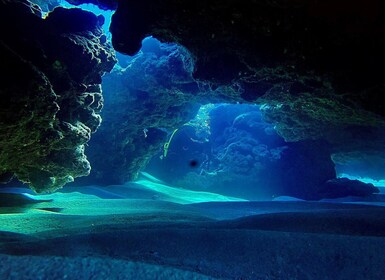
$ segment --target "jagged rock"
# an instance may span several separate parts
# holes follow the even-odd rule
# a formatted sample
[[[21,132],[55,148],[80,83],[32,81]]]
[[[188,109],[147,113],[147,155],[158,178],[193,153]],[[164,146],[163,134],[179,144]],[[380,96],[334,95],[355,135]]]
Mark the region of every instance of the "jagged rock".
[[[239,95],[232,99],[266,104],[265,111],[266,117],[275,124],[281,136],[290,141],[314,139],[325,140],[340,147],[341,142],[347,151],[352,145],[351,128],[369,129],[374,127],[385,128],[384,116],[385,108],[381,98],[385,91],[384,80],[380,70],[385,62],[385,25],[382,19],[385,13],[385,6],[380,0],[370,0],[363,10],[360,1],[349,1],[337,2],[333,1],[299,0],[292,4],[282,0],[277,1],[263,0],[254,1],[216,0],[204,1],[149,0],[145,1],[121,1],[112,21],[111,30],[114,47],[119,51],[130,54],[136,53],[140,49],[141,41],[145,36],[152,35],[164,42],[176,42],[187,48],[195,59],[194,77],[199,80],[211,82],[216,85],[235,84],[240,88]]]
[[[378,188],[374,187],[374,185],[369,183],[364,183],[358,180],[350,180],[346,178],[338,178],[336,179],[329,180],[322,185],[319,190],[319,195],[325,198],[336,198],[350,196],[358,196],[362,197],[371,195],[371,194],[380,192]]]
[[[167,138],[167,131],[171,132],[193,118],[199,108],[198,98],[194,95],[199,93],[197,85],[191,77],[192,63],[190,56],[181,48],[174,45],[161,45],[153,39],[149,39],[142,52],[128,61],[125,68],[117,67],[111,74],[104,76],[103,85],[105,99],[103,113],[103,124],[93,138],[90,144],[91,148],[87,152],[93,168],[89,177],[77,180],[77,184],[88,184],[96,181],[100,184],[116,184],[135,179],[140,171],[146,166],[149,161],[162,147]]]
[[[262,115],[257,106],[248,106],[220,105],[211,110],[209,119],[210,127],[209,138],[205,142],[197,136],[198,127],[184,127],[175,135],[169,148],[169,156],[161,160],[154,159],[147,170],[172,185],[198,190],[203,190],[217,192],[233,196],[238,196],[250,199],[271,199],[271,197],[285,195],[299,198],[316,200],[322,198],[318,192],[320,187],[328,180],[337,178],[328,143],[320,141],[301,141],[294,143],[287,143],[275,133],[272,125],[263,121]],[[193,160],[197,162],[197,166],[192,167],[189,163]]]
[[[205,1],[149,0],[145,1],[121,1],[113,18],[111,29],[114,46],[118,51],[132,54],[138,51],[144,36],[153,35],[163,41],[178,42],[187,48],[196,59],[195,76],[200,79],[224,82],[230,82],[235,79],[243,81],[252,88],[255,97],[262,94],[274,86],[274,82],[297,82],[297,88],[302,90],[309,86],[322,87],[323,82],[330,81],[339,94],[354,94],[357,98],[364,89],[372,89],[375,84],[379,85],[371,96],[360,97],[374,99],[381,91],[382,77],[377,70],[384,64],[385,56],[382,51],[385,45],[385,25],[381,19],[385,11],[383,3],[378,0],[370,0],[363,10],[360,1],[349,1],[337,2],[330,0],[320,2],[315,0],[299,0],[292,4],[282,0],[277,1],[263,0],[256,1],[216,0]],[[372,103],[366,107],[380,114],[384,112],[382,105]],[[304,81],[306,73],[310,74],[311,80]]]
[[[76,9],[70,10],[58,8],[45,19],[41,18],[40,8],[27,1],[0,2],[0,24],[5,27],[0,43],[1,69],[0,95],[1,99],[0,120],[0,173],[12,173],[20,180],[29,184],[31,188],[37,192],[51,192],[78,177],[87,175],[90,171],[90,166],[84,153],[84,145],[102,121],[99,114],[103,103],[100,86],[101,76],[113,67],[115,60],[111,47],[103,39],[103,34],[100,28],[101,19],[90,13]]]
[[[273,90],[264,96],[261,101],[265,100],[266,102],[261,109],[267,121],[274,124],[277,131],[286,141],[292,142],[307,139],[323,139],[334,145],[341,145],[341,141],[346,146],[346,140],[350,138],[352,131],[356,126],[356,131],[363,131],[381,129],[377,127],[385,127],[385,119],[356,107],[352,105],[344,104],[344,101],[327,95],[315,92],[302,93],[294,95],[290,94],[289,90],[282,88]],[[351,141],[356,139],[349,139]]]
[[[287,141],[319,140],[328,142],[335,158],[350,154],[381,153],[384,141],[383,132],[385,127],[384,104],[381,99],[385,91],[380,70],[385,61],[383,50],[385,46],[385,25],[381,19],[385,13],[384,4],[378,0],[370,0],[362,10],[358,1],[337,2],[333,1],[300,0],[295,2],[262,0],[255,1],[215,0],[206,1],[147,0],[143,1],[121,1],[113,18],[111,28],[114,47],[123,53],[134,54],[140,49],[142,39],[151,34],[164,42],[176,42],[187,48],[194,60],[193,77],[215,88],[221,86],[221,99],[230,102],[256,102],[263,105],[264,118],[274,124],[277,131]],[[72,2],[93,2],[101,6],[115,8],[116,1],[77,1]],[[227,90],[229,85],[239,90]],[[205,95],[205,101],[211,100]],[[211,99],[219,96],[214,94]]]
[[[170,79],[170,68],[161,60],[159,68],[147,67],[148,75],[143,75],[142,67],[133,67],[131,77],[126,80],[133,92],[136,100],[145,100],[146,108],[137,107],[133,110],[138,116],[128,116],[121,112],[115,112],[130,120],[123,124],[107,123],[112,127],[119,128],[112,142],[103,146],[115,146],[110,152],[119,151],[111,165],[120,181],[132,178],[148,159],[160,146],[165,134],[160,128],[174,128],[196,111],[193,102],[202,103],[210,101],[247,102],[264,104],[263,109],[264,117],[274,124],[279,134],[289,141],[304,141],[311,140],[329,143],[331,152],[338,156],[343,155],[382,152],[385,109],[382,99],[385,89],[381,69],[385,61],[385,25],[382,19],[385,13],[384,4],[379,0],[369,0],[363,10],[360,1],[334,1],[300,0],[290,3],[284,0],[255,0],[237,1],[233,0],[187,1],[166,0],[122,1],[104,0],[71,0],[72,3],[92,2],[103,8],[117,8],[111,27],[114,47],[121,52],[132,54],[139,51],[143,37],[152,35],[164,41],[180,43],[190,52],[189,73],[182,82],[178,80],[178,72]],[[22,53],[23,60],[32,62],[36,76],[41,75],[48,85],[43,89],[50,98],[41,103],[53,108],[49,119],[60,118],[61,130],[66,136],[78,132],[76,137],[67,137],[69,144],[59,140],[60,148],[84,144],[89,138],[89,133],[97,128],[100,122],[98,115],[102,102],[100,91],[94,84],[100,84],[100,73],[107,69],[98,69],[98,59],[109,61],[98,48],[106,39],[96,30],[88,31],[94,24],[99,25],[102,19],[90,15],[68,12],[58,9],[56,17],[52,14],[44,21],[35,16],[28,32],[41,34],[34,41],[36,45],[29,55],[22,49],[11,46],[17,53]],[[173,88],[174,82],[178,84],[166,94],[157,91],[160,81]],[[24,4],[25,13],[39,15],[39,10]],[[196,92],[197,84],[191,78],[191,69],[194,76],[205,93],[200,95]],[[73,100],[71,92],[83,92],[82,96]],[[89,42],[88,34],[92,37],[91,52],[86,46]],[[92,63],[77,63],[86,56]],[[48,177],[43,171],[36,171],[38,177]],[[62,108],[82,108],[74,112]],[[53,131],[57,130],[58,122],[53,122]],[[22,30],[18,30],[24,37],[31,38]],[[50,27],[45,28],[41,22],[49,22]],[[150,61],[147,65],[155,65],[156,59]],[[144,134],[153,136],[143,141]],[[66,12],[73,21],[68,23]],[[95,60],[94,53],[101,56]],[[81,123],[72,121],[81,118]],[[74,158],[82,153],[81,148]],[[51,51],[43,47],[50,45]],[[189,112],[183,116],[182,110]],[[149,82],[149,77],[156,78]],[[141,117],[147,112],[146,118]]]

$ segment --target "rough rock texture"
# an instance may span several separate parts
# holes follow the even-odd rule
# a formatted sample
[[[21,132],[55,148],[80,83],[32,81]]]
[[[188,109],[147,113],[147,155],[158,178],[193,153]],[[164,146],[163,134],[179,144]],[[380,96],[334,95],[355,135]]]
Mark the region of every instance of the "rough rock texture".
[[[199,108],[195,94],[199,93],[198,86],[191,77],[192,63],[188,54],[183,49],[173,45],[161,45],[154,40],[148,40],[141,53],[125,62],[125,68],[116,67],[111,74],[104,76],[103,85],[105,100],[105,105],[102,113],[103,124],[93,138],[90,144],[92,148],[86,151],[93,167],[90,177],[82,179],[76,183],[89,183],[97,181],[98,183],[111,184],[123,183],[136,178],[139,171],[143,169],[154,154],[158,152],[166,141],[168,134],[188,121],[193,118]]]
[[[90,166],[84,153],[84,146],[101,122],[100,112],[103,102],[100,85],[102,74],[110,70],[116,62],[111,48],[107,43],[99,25],[104,19],[74,8],[69,10],[58,8],[45,19],[41,18],[40,8],[27,1],[19,0],[8,2],[0,1],[0,24],[4,27],[0,41],[0,59],[1,63],[0,92],[0,173],[2,178],[9,179],[12,174],[38,192],[51,192],[77,177],[89,174]]]
[[[269,120],[276,125],[278,131],[285,139],[292,141],[321,139],[349,151],[357,151],[357,143],[351,142],[353,131],[373,130],[377,128],[384,129],[385,104],[381,99],[385,92],[384,80],[381,70],[385,62],[385,23],[383,19],[385,15],[385,4],[379,0],[369,0],[363,6],[361,1],[335,1],[297,0],[293,2],[282,0],[249,0],[245,1],[231,0],[189,1],[166,0],[121,1],[113,18],[111,29],[114,47],[119,51],[130,54],[138,51],[145,36],[152,35],[162,41],[176,42],[186,47],[195,59],[194,78],[218,85],[230,84],[239,86],[240,99],[249,102],[259,102],[267,105],[264,111]]]
[[[361,110],[355,106],[350,106],[344,103],[343,99],[338,99],[320,94],[316,91],[312,93],[303,93],[292,95],[288,89],[280,88],[271,91],[259,100],[267,102],[262,107],[265,119],[274,124],[277,131],[287,141],[293,142],[305,139],[323,139],[334,145],[341,145],[348,138],[353,131],[364,131],[368,134],[369,130],[373,131],[370,137],[381,132],[385,124],[385,120],[379,116],[369,112]],[[362,135],[356,135],[356,139],[352,139],[351,145],[354,145],[354,140],[361,141],[365,133]]]
[[[332,87],[338,90],[337,94],[352,94],[357,100],[360,96],[367,101],[363,106],[384,115],[383,105],[376,103],[384,89],[382,75],[377,71],[385,61],[385,56],[382,51],[385,45],[385,24],[382,19],[385,11],[383,2],[379,0],[368,0],[363,8],[361,1],[336,1],[296,0],[295,2],[262,0],[255,1],[217,0],[204,1],[148,0],[146,1],[121,1],[113,18],[112,29],[114,47],[119,51],[134,53],[139,50],[141,40],[146,36],[151,34],[162,40],[178,42],[186,47],[196,58],[196,67],[195,76],[200,79],[229,83],[235,79],[245,82],[245,99],[248,94],[247,89],[250,89],[250,100],[261,95],[274,86],[275,82],[289,82],[294,86],[293,91],[302,92],[312,88],[325,88],[324,83],[330,82]],[[365,90],[371,88],[371,93],[364,96],[359,95]]]
[[[144,67],[131,67],[132,77],[143,77],[143,81],[136,85],[131,78],[127,83],[136,96],[130,104],[138,115],[115,112],[128,120],[125,124],[108,124],[119,132],[111,132],[113,147],[111,151],[120,151],[104,162],[117,174],[113,176],[120,181],[135,177],[137,172],[160,146],[166,133],[160,128],[173,129],[197,109],[185,104],[196,100],[202,103],[219,100],[234,102],[240,101],[264,104],[263,113],[266,119],[273,124],[280,135],[288,141],[314,141],[327,142],[334,157],[355,160],[354,154],[364,158],[367,153],[384,153],[385,110],[382,96],[385,92],[384,79],[381,70],[385,61],[385,21],[385,4],[380,0],[359,1],[277,0],[212,0],[206,1],[144,0],[140,1],[120,1],[111,26],[114,47],[123,53],[134,54],[140,49],[143,38],[151,34],[163,41],[176,42],[187,48],[194,60],[193,75],[198,83],[170,79],[171,68],[164,67],[161,61],[159,71],[143,75]],[[77,104],[64,97],[71,89],[61,88],[67,75],[49,75],[48,64],[59,73],[68,72],[76,84],[95,84],[82,81],[77,71],[96,73],[91,64],[81,63],[82,67],[71,67],[71,62],[63,68],[54,51],[31,57],[46,57],[32,64],[48,78],[49,84],[45,89],[48,95],[58,95],[61,110],[50,114],[63,119],[73,119],[73,114],[66,115],[63,105],[66,101],[72,108]],[[53,21],[59,34],[88,30],[96,19],[89,17],[80,24],[77,19],[67,28],[57,28],[61,23]],[[96,4],[103,8],[115,9],[118,1],[108,0],[70,0],[76,4],[87,2]],[[160,79],[168,83],[167,94],[159,93],[164,89],[157,89]],[[96,118],[86,117],[93,129],[99,124]],[[197,97],[196,85],[204,92],[213,94]],[[9,168],[3,170],[5,180],[9,178]],[[146,108],[134,103],[140,101],[145,100]],[[152,76],[158,77],[153,84],[147,80]],[[37,39],[36,44],[46,44],[46,40]],[[53,50],[61,50],[62,46],[53,45]],[[73,35],[73,41],[85,41]],[[157,65],[154,60],[146,66]],[[27,62],[33,59],[22,55]],[[183,110],[188,113],[181,118]],[[81,61],[77,56],[72,61]],[[141,135],[147,135],[144,142]],[[101,36],[102,43],[106,38]]]
[[[326,197],[319,193],[320,187],[327,181],[336,178],[336,174],[331,156],[329,145],[321,141],[301,141],[293,143],[286,143],[274,130],[272,125],[263,121],[260,110],[255,106],[246,106],[222,105],[211,110],[208,122],[210,124],[207,141],[200,136],[201,127],[197,127],[192,124],[181,129],[175,136],[170,146],[168,156],[161,160],[154,159],[149,167],[148,171],[169,183],[178,186],[198,190],[206,190],[249,199],[271,199],[271,197],[285,195],[305,199],[320,199]],[[190,163],[196,161],[196,166]]]

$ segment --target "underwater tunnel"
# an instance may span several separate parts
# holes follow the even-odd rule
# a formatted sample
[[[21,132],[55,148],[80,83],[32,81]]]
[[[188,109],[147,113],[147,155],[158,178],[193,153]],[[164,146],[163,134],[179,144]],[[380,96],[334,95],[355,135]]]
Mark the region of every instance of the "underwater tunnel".
[[[0,0],[0,17],[3,27],[0,43],[1,78],[0,87],[0,260],[0,279],[205,279],[383,279],[385,255],[381,249],[385,242],[385,136],[384,79],[381,70],[385,62],[385,7],[380,0],[360,1],[250,1],[220,0],[200,1],[155,0],[129,1],[103,0]]]

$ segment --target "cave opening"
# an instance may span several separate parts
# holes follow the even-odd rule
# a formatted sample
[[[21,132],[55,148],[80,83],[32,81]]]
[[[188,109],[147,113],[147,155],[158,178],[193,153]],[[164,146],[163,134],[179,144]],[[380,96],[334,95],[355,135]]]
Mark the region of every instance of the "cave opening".
[[[211,0],[207,1],[154,0],[128,1],[105,0],[2,0],[0,4],[0,22],[3,26],[0,47],[0,255],[0,279],[44,279],[274,279],[382,279],[384,274],[385,218],[385,155],[384,80],[379,69],[385,64],[384,7],[378,0],[369,0],[365,9],[354,1],[276,1]]]
[[[237,82],[219,86],[194,77],[195,59],[189,51],[180,45],[171,43],[163,43],[150,36],[142,40],[139,52],[132,57],[115,51],[117,62],[111,72],[102,76],[103,109],[100,113],[102,122],[87,144],[85,154],[93,167],[87,177],[78,177],[70,186],[97,184],[104,186],[134,181],[146,174],[155,177],[170,185],[198,191],[211,191],[244,199],[255,200],[273,199],[283,196],[314,200],[355,195],[361,196],[376,192],[383,186],[382,156],[373,151],[346,150],[340,149],[341,140],[323,134],[305,125],[326,125],[317,119],[316,105],[323,110],[338,110],[340,106],[318,99],[313,99],[300,91],[311,89],[311,85],[294,83],[288,90],[294,92],[299,91],[297,99],[277,93],[273,87],[253,102],[253,96],[268,88],[269,84],[241,84]],[[103,17],[101,27],[107,41],[111,41],[110,27],[113,10],[103,10],[92,4],[83,4],[76,6],[65,1],[53,1],[45,4],[35,1],[42,6],[44,19],[58,6],[68,9],[79,8]],[[384,137],[378,129],[344,124],[342,129],[347,131],[342,140],[358,130],[369,129],[368,135],[359,136],[357,142],[365,140],[369,137],[378,138],[372,145],[378,145]],[[326,184],[333,180],[342,185],[335,190]],[[57,69],[64,67],[58,60],[54,64]],[[336,133],[335,129],[326,128],[328,134]],[[354,180],[361,180],[362,184],[354,186]],[[296,107],[303,109],[299,116]],[[244,187],[240,188],[238,182],[242,182]],[[214,126],[208,122],[216,122]]]

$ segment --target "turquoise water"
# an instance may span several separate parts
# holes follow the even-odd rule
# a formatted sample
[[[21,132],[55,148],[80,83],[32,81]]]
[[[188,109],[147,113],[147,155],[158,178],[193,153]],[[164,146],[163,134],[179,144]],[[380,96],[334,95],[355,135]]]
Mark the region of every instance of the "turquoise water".
[[[76,178],[74,182],[51,194],[37,194],[16,179],[0,188],[0,279],[383,279],[385,255],[383,251],[385,243],[385,179],[382,175],[381,159],[372,160],[371,165],[353,160],[343,154],[335,155],[329,144],[319,140],[288,141],[266,112],[267,105],[229,103],[225,96],[237,95],[237,88],[226,86],[216,88],[212,84],[194,79],[194,57],[182,46],[172,43],[163,43],[150,36],[143,40],[141,50],[135,56],[117,55],[118,61],[113,70],[102,77],[103,105],[101,125],[86,144],[85,153],[91,165],[90,175]],[[103,11],[92,5],[82,5],[78,8],[105,16],[104,31],[110,41],[109,27],[113,11]],[[73,8],[70,4],[63,2],[62,7]],[[276,108],[283,108],[286,104],[276,104]]]

